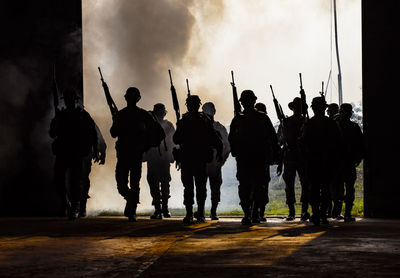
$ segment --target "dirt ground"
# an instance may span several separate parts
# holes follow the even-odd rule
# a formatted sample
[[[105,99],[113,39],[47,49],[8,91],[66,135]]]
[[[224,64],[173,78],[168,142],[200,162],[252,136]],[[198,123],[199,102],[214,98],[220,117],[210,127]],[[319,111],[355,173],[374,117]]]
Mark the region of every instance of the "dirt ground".
[[[152,220],[142,217],[135,223],[128,223],[125,217],[90,217],[73,221],[57,218],[0,218],[0,277],[193,277],[400,277],[400,220],[357,219],[355,223],[332,222],[328,225],[316,227],[311,224],[297,221],[290,223],[278,218],[269,218],[267,223],[248,227],[240,225],[240,218],[226,218],[186,227],[182,226],[182,218],[173,218],[166,220]]]

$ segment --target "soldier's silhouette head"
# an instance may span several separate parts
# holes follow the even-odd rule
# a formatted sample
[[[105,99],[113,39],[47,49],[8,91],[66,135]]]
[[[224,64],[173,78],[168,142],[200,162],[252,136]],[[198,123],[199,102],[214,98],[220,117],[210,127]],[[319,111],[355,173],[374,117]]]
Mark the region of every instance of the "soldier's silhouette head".
[[[255,109],[258,111],[265,113],[267,113],[266,109],[266,105],[260,102],[255,104]]]
[[[298,114],[301,113],[302,106],[302,102],[300,97],[295,97],[293,100],[293,101],[288,104],[288,108],[293,111],[294,114]]]
[[[167,111],[164,104],[160,103],[156,103],[158,104],[155,104],[153,108],[153,112],[156,117],[160,119],[163,119],[167,113]]]
[[[126,91],[125,95],[125,99],[129,107],[130,106],[136,106],[137,102],[139,101],[141,97],[139,89],[135,87],[129,87]]]
[[[212,118],[213,118],[216,112],[215,105],[211,102],[206,102],[202,107],[202,112],[206,114]]]
[[[351,117],[353,113],[353,109],[351,104],[347,103],[342,103],[339,110],[340,116],[340,118],[343,119],[349,120]]]
[[[75,92],[77,91],[72,88],[67,88],[63,93],[63,97],[65,105],[67,109],[73,109],[75,108],[78,97],[77,93]]]
[[[335,103],[330,103],[332,104],[329,104],[326,111],[329,117],[332,118],[339,112],[339,105]]]
[[[316,116],[323,116],[325,113],[326,107],[327,109],[327,104],[324,97],[321,96],[313,98],[311,105],[311,107],[313,111]]]
[[[186,105],[189,112],[198,112],[199,109],[201,104],[201,100],[200,100],[199,96],[195,95],[191,95],[187,97],[186,101]]]
[[[242,90],[241,96],[239,100],[244,108],[245,110],[252,109],[253,109],[256,102],[257,98],[252,90],[244,90],[243,92]]]

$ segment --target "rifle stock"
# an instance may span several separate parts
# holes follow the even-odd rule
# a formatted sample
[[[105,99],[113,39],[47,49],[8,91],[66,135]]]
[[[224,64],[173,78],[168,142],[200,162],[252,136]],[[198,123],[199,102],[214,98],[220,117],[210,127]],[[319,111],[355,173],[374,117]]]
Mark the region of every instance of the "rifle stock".
[[[100,80],[101,80],[105,95],[106,99],[108,105],[112,116],[114,116],[116,115],[118,111],[117,107],[114,102],[111,96],[107,83],[104,81],[100,67],[98,67],[98,70],[100,74]]]
[[[234,110],[234,114],[235,116],[241,113],[241,106],[239,100],[238,101],[237,89],[235,85],[234,77],[234,73],[235,72],[231,71],[232,82],[231,83],[233,95]]]

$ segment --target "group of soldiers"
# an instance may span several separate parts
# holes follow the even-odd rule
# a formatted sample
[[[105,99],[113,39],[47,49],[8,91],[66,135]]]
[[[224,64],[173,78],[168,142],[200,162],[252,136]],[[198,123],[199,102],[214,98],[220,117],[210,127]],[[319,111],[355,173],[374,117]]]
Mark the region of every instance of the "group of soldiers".
[[[288,222],[295,219],[295,178],[297,172],[301,185],[302,221],[308,220],[316,225],[328,223],[328,217],[352,221],[351,211],[354,199],[354,186],[356,178],[356,167],[363,158],[363,139],[360,127],[351,121],[352,105],[345,103],[339,107],[332,104],[328,106],[323,96],[315,97],[310,105],[315,115],[309,119],[304,116],[304,104],[298,96],[288,105],[294,114],[282,120],[277,132],[269,118],[264,104],[256,102],[257,98],[252,90],[244,90],[238,99],[244,111],[236,114],[231,122],[229,134],[223,125],[214,119],[217,110],[212,102],[202,104],[198,95],[188,95],[186,101],[187,112],[177,121],[176,130],[171,122],[165,119],[167,112],[164,104],[156,103],[152,111],[147,111],[137,106],[141,96],[139,89],[130,86],[125,92],[126,108],[113,113],[113,122],[110,132],[112,137],[117,139],[116,146],[117,160],[115,173],[118,191],[126,201],[124,214],[131,223],[137,221],[136,210],[139,202],[140,182],[143,162],[147,162],[147,179],[153,201],[154,211],[150,219],[159,219],[171,217],[168,206],[170,195],[170,165],[175,162],[181,173],[181,179],[184,189],[184,205],[187,211],[182,224],[188,225],[205,222],[205,203],[207,195],[206,183],[209,179],[211,194],[211,220],[218,220],[217,209],[221,198],[220,190],[222,183],[222,168],[230,153],[236,160],[239,198],[244,214],[242,225],[249,225],[266,221],[264,214],[268,201],[268,185],[270,181],[270,165],[277,165],[277,175],[282,175],[286,185],[286,202],[289,208]],[[54,138],[53,149],[56,156],[55,171],[55,180],[62,202],[60,214],[71,219],[85,216],[89,187],[89,176],[92,159],[104,165],[106,146],[99,130],[87,111],[76,105],[77,96],[74,91],[64,91],[65,109],[58,111],[50,126],[50,136]],[[345,216],[341,215],[343,201],[345,204]],[[67,169],[69,173],[69,187],[66,186]],[[196,195],[197,211],[193,211]],[[308,211],[311,204],[312,216]],[[328,107],[328,116],[324,116]]]

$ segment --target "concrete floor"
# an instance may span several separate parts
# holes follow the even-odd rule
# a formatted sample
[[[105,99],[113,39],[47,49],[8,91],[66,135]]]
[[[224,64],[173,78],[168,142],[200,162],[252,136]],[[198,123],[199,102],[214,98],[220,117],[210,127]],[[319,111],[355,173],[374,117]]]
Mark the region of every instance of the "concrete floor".
[[[317,227],[297,221],[289,223],[279,218],[269,218],[267,223],[248,227],[242,226],[239,218],[223,218],[219,221],[210,221],[206,223],[185,227],[181,224],[181,218],[174,218],[166,220],[150,220],[141,217],[137,223],[129,223],[123,217],[90,217],[72,222],[57,218],[0,218],[0,277],[193,277],[400,277],[400,220],[359,219],[354,223],[333,222],[329,225]]]

